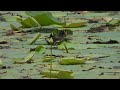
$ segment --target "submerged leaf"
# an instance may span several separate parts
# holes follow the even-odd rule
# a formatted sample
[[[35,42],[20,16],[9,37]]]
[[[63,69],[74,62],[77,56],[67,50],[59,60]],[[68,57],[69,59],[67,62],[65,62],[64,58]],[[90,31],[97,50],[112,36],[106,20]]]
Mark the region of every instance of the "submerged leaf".
[[[82,59],[72,58],[62,58],[62,60],[58,63],[61,65],[72,65],[85,64],[86,60]]]
[[[47,26],[55,24],[60,25],[65,25],[65,23],[60,22],[57,18],[53,17],[51,13],[47,11],[26,11],[26,14],[32,17],[42,26]]]

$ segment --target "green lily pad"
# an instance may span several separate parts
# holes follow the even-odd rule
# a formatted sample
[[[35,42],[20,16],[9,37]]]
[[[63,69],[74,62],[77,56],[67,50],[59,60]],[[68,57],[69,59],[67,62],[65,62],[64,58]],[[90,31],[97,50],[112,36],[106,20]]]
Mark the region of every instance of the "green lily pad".
[[[46,77],[52,78],[63,79],[74,79],[74,77],[70,75],[74,72],[66,71],[53,71],[52,73],[48,72],[42,72],[42,76],[43,75]]]
[[[65,25],[65,23],[59,21],[57,18],[53,17],[51,13],[46,11],[26,11],[26,14],[32,17],[42,26],[47,26],[55,24],[58,25]]]
[[[19,30],[19,27],[15,26],[14,24],[10,24],[11,29],[17,31]]]
[[[45,52],[45,47],[40,45],[41,46],[37,46],[35,50],[35,51],[40,53],[41,54]]]
[[[17,21],[23,26],[21,27],[27,28],[36,27],[40,26],[38,22],[33,18],[31,17],[29,17],[25,19],[19,18],[17,18]]]
[[[32,63],[30,62],[34,60],[32,59],[36,51],[31,52],[24,60],[18,60],[13,63],[17,64],[21,64],[28,63]]]
[[[116,19],[111,20],[108,24],[111,25],[120,25],[120,20]]]
[[[71,57],[72,58],[62,58],[62,60],[58,63],[61,65],[74,65],[85,64],[86,60],[84,59],[79,59]]]
[[[31,45],[31,44],[35,43],[35,41],[42,35],[39,33],[38,32],[32,40],[31,40],[29,44]]]
[[[0,60],[0,69],[1,69],[3,65],[2,60]]]
[[[51,56],[47,56],[43,58],[42,62],[49,62],[54,59],[53,55],[51,58]]]
[[[58,44],[58,49],[65,49],[63,50],[67,49],[64,47],[66,46],[68,50],[69,49],[75,49],[73,44],[68,42],[62,42],[59,46]],[[65,46],[64,46],[64,45],[65,45]]]
[[[78,23],[71,23],[68,25],[62,26],[65,28],[76,28],[84,26],[88,23],[86,22],[80,22]]]

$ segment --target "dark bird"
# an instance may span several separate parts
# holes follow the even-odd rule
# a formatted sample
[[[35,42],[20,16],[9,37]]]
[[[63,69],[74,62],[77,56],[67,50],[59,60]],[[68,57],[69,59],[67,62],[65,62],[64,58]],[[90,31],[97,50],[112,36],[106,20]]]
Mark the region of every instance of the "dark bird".
[[[68,35],[67,34],[66,32],[62,30],[63,31],[61,31],[57,34],[49,34],[51,35],[47,38],[44,39],[46,40],[49,45],[50,43],[50,39],[52,38],[53,39],[53,43],[54,45],[57,44],[61,43],[62,41],[66,41],[66,38],[64,38]]]

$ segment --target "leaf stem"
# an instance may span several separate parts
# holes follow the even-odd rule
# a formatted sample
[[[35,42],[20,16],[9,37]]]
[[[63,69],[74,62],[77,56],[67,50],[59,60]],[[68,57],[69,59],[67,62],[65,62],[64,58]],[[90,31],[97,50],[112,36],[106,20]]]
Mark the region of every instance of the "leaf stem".
[[[64,46],[67,54],[68,52],[69,54],[67,46],[64,44]]]
[[[50,73],[51,75],[52,67],[52,60],[50,60]],[[51,45],[51,59],[52,57],[52,43]],[[51,77],[50,78],[51,80]]]

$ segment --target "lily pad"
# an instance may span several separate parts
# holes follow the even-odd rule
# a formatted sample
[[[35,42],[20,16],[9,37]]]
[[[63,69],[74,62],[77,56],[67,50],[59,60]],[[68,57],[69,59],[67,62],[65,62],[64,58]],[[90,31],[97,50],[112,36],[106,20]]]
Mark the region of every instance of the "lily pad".
[[[43,62],[49,62],[55,58],[52,56],[53,57],[49,56],[45,56],[42,61]]]
[[[65,28],[76,28],[84,26],[88,23],[86,22],[80,22],[78,23],[71,23],[68,25],[62,26]]]
[[[35,51],[40,53],[41,54],[45,52],[45,47],[40,45],[41,46],[37,46],[35,50]]]
[[[1,69],[3,65],[2,60],[0,60],[0,69]]]
[[[120,25],[120,20],[118,19],[114,19],[112,20],[107,24],[112,25]]]
[[[55,24],[60,25],[65,25],[65,23],[59,21],[57,18],[53,17],[51,13],[46,11],[26,11],[26,14],[32,17],[42,26],[47,26]]]
[[[72,58],[62,58],[62,60],[58,63],[61,65],[74,65],[85,64],[86,60],[82,59]]]
[[[69,43],[69,42],[63,42],[60,45],[58,45],[58,49],[63,49],[66,50],[65,46],[67,47],[68,51],[69,49],[75,49],[74,46],[72,43]],[[65,45],[65,46],[64,46]]]
[[[30,41],[30,45],[34,43],[41,35],[40,33],[37,33],[34,38]]]
[[[48,72],[42,72],[42,76],[43,75],[46,77],[52,78],[63,79],[74,79],[74,77],[70,75],[74,72],[66,71],[53,71],[52,73]]]
[[[33,18],[31,17],[29,17],[25,19],[19,18],[17,18],[17,21],[23,26],[21,27],[27,28],[36,27],[40,26],[38,22]]]
[[[34,56],[35,52],[35,51],[31,52],[24,60],[19,60],[18,62],[18,60],[13,63],[18,64],[22,64],[27,63],[31,63],[31,61],[33,61],[32,57]]]
[[[12,24],[10,24],[11,29],[16,31],[20,30],[18,29],[20,28]]]
[[[105,17],[101,19],[103,20],[107,23],[108,23],[114,18],[109,17]]]

